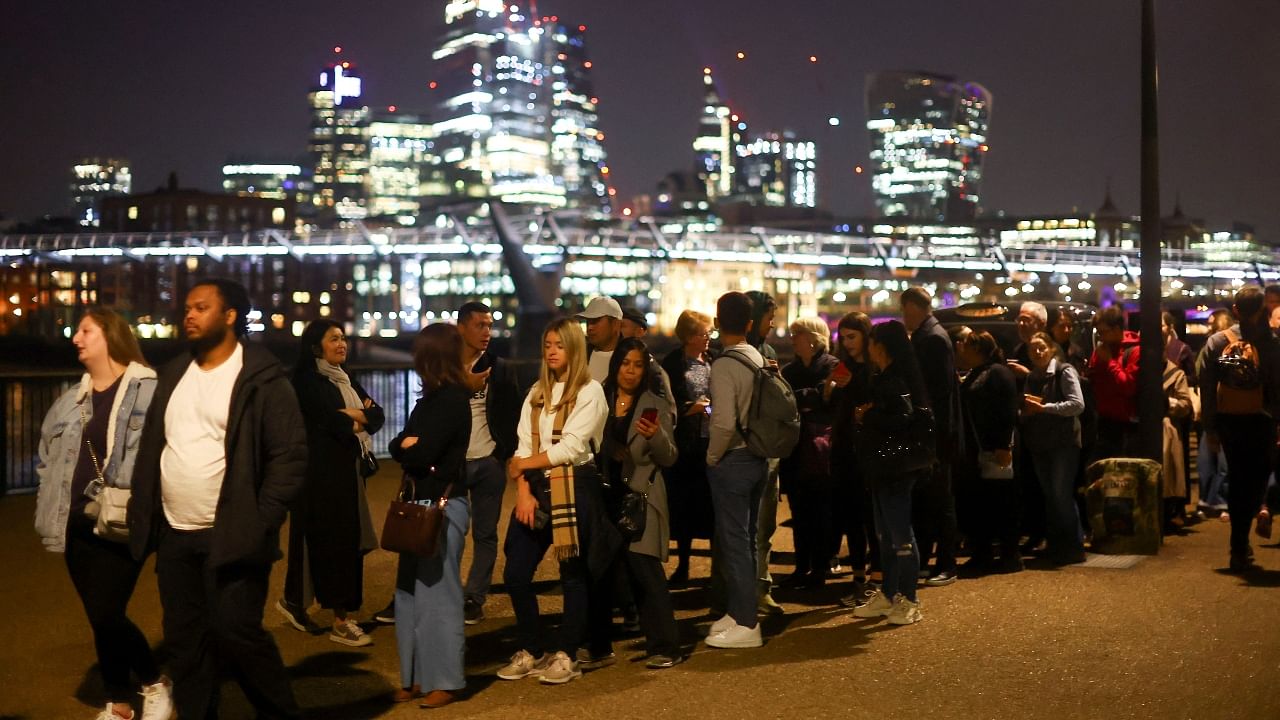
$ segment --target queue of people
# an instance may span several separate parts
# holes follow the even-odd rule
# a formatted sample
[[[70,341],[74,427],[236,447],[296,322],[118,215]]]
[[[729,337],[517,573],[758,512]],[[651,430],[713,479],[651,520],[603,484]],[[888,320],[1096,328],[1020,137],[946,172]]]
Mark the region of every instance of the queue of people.
[[[794,571],[778,585],[804,592],[821,587],[847,562],[853,579],[841,602],[857,617],[908,626],[924,618],[917,587],[951,585],[962,573],[957,558],[967,548],[966,574],[1020,571],[1029,551],[1060,565],[1083,562],[1086,528],[1076,498],[1087,460],[1127,453],[1136,441],[1137,349],[1118,307],[1105,309],[1095,319],[1099,342],[1090,355],[1073,345],[1073,317],[1026,302],[1017,317],[1021,343],[1008,361],[990,332],[940,326],[927,291],[912,287],[901,295],[902,322],[849,313],[832,329],[819,317],[799,317],[788,326],[795,358],[781,369],[769,341],[777,305],[765,293],[725,293],[712,316],[687,309],[675,325],[679,345],[659,362],[646,344],[647,318],[609,298],[594,298],[577,317],[556,319],[543,330],[539,374],[523,398],[513,368],[489,349],[494,313],[481,302],[464,304],[455,324],[428,324],[415,338],[412,363],[422,394],[389,449],[404,472],[398,498],[439,512],[443,529],[434,555],[400,554],[392,603],[374,616],[394,625],[401,680],[393,700],[434,708],[453,703],[465,688],[465,625],[483,623],[497,557],[503,494],[513,485],[515,503],[502,544],[518,649],[496,676],[558,685],[614,662],[614,610],[643,634],[647,668],[660,671],[685,661],[690,639],[679,636],[670,590],[688,583],[692,540],[711,539],[710,648],[755,648],[764,643],[760,617],[780,611],[769,570],[779,495],[788,499],[795,547]],[[297,630],[320,633],[310,611],[318,603],[334,643],[363,648],[374,641],[354,618],[364,605],[364,557],[379,544],[364,484],[378,469],[371,438],[386,423],[383,408],[346,370],[347,342],[341,324],[322,318],[305,328],[291,375],[261,346],[243,342],[251,302],[243,286],[217,279],[198,282],[186,296],[183,326],[190,353],[152,371],[124,319],[109,310],[90,310],[72,338],[87,373],[53,406],[42,428],[36,527],[49,551],[62,552],[92,629],[107,698],[99,720],[134,717],[132,698],[142,693],[142,720],[218,716],[220,668],[229,667],[260,716],[300,716],[276,643],[263,625],[271,566],[280,557],[279,529],[290,518],[286,582],[275,609]],[[1231,570],[1251,570],[1250,526],[1269,532],[1267,480],[1280,407],[1280,351],[1263,291],[1245,287],[1235,296],[1235,324],[1214,333],[1194,364],[1166,317],[1166,516],[1172,523],[1190,496],[1186,470],[1197,384],[1202,399],[1201,506],[1231,519]],[[125,613],[143,561],[155,553],[171,675],[162,675],[145,637]],[[565,610],[554,634],[548,632],[532,580],[549,549],[557,563]],[[468,529],[474,546],[469,574],[461,571]],[[664,573],[674,540],[676,567]]]

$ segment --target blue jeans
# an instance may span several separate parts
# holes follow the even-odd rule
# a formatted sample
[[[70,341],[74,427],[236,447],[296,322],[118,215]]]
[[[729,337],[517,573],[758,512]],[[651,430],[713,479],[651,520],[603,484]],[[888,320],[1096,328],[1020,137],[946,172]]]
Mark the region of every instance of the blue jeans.
[[[757,548],[758,518],[762,496],[768,477],[768,462],[741,448],[726,453],[717,465],[708,467],[708,477],[713,503],[715,522],[715,539],[726,588],[726,612],[739,625],[750,628],[757,626]]]
[[[1199,477],[1199,506],[1221,510],[1225,510],[1227,506],[1225,494],[1227,487],[1227,465],[1225,453],[1221,450],[1216,453],[1211,452],[1207,446],[1206,434],[1201,432],[1197,461]]]
[[[872,498],[875,528],[878,539],[883,575],[882,592],[890,600],[900,593],[912,602],[916,601],[916,586],[920,563],[920,556],[912,526],[912,495],[914,486],[929,477],[930,469],[908,473],[903,477],[885,478],[877,481],[872,489]]]
[[[437,554],[429,559],[401,553],[397,572],[395,596],[396,634],[402,688],[417,685],[424,691],[439,690],[458,690],[465,687],[464,657],[465,639],[463,594],[460,567],[470,516],[470,507],[466,496],[449,499],[445,509],[446,530]]]
[[[1075,498],[1074,487],[1079,456],[1079,448],[1071,446],[1041,450],[1034,450],[1030,453],[1045,503],[1047,552],[1051,557],[1076,556],[1083,552],[1083,534]]]

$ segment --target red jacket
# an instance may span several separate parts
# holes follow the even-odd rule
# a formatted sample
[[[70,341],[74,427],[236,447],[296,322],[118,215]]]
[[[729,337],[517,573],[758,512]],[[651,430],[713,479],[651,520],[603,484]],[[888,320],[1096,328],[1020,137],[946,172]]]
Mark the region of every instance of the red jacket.
[[[1136,334],[1126,331],[1125,340],[1119,349],[1113,349],[1113,357],[1106,363],[1100,363],[1096,349],[1088,363],[1088,375],[1092,385],[1099,417],[1114,421],[1131,422],[1137,419],[1137,404],[1139,361],[1140,352]]]

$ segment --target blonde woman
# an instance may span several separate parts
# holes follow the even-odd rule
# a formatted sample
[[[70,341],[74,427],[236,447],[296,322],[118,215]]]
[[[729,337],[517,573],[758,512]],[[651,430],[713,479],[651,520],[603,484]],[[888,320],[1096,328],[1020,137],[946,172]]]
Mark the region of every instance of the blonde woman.
[[[603,578],[622,541],[604,514],[599,472],[595,464],[595,450],[600,447],[609,410],[601,384],[590,378],[587,362],[586,339],[578,322],[564,317],[552,322],[543,332],[543,361],[538,379],[523,404],[518,429],[518,449],[508,464],[508,479],[517,484],[517,499],[504,547],[506,559],[504,578],[515,611],[520,648],[497,676],[510,681],[532,676],[547,684],[564,684],[582,676],[575,658],[579,649],[587,646],[590,632],[595,647],[608,644],[609,608],[603,603],[588,603],[589,589]],[[538,604],[532,581],[537,567],[548,549],[554,547],[565,601],[559,640],[544,653]]]

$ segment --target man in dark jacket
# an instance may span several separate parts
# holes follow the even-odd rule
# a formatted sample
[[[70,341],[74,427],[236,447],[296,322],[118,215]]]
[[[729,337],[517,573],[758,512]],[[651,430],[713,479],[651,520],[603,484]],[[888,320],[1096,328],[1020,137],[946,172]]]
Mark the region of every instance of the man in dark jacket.
[[[513,366],[489,351],[494,316],[488,306],[480,302],[468,302],[460,308],[457,322],[463,341],[469,370],[468,383],[471,394],[471,437],[466,456],[466,471],[472,514],[473,557],[464,588],[464,616],[466,624],[479,624],[485,617],[483,609],[490,587],[498,549],[498,526],[506,483],[505,464],[514,453],[517,443],[517,428],[523,400]]]
[[[306,476],[307,452],[303,419],[289,379],[276,359],[262,347],[239,342],[245,333],[250,302],[244,287],[218,278],[197,283],[186,297],[184,327],[194,357],[181,357],[162,368],[140,444],[129,513],[131,551],[140,560],[155,551],[166,643],[172,652],[175,705],[181,718],[217,717],[221,665],[230,665],[260,717],[295,718],[300,716],[278,648],[261,624],[272,563],[280,557],[279,529]]]
[[[932,296],[922,288],[912,287],[901,293],[900,304],[904,323],[911,334],[912,345],[919,364],[935,419],[938,461],[930,478],[916,486],[913,495],[915,530],[921,554],[921,567],[925,568],[935,540],[937,545],[934,574],[925,581],[930,586],[948,585],[956,581],[956,553],[958,549],[958,525],[954,498],[951,486],[950,460],[955,444],[954,434],[959,427],[958,388],[953,345],[947,332],[932,314]]]

